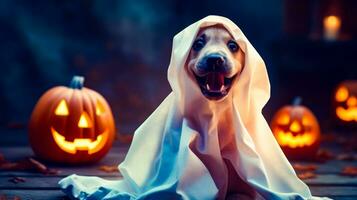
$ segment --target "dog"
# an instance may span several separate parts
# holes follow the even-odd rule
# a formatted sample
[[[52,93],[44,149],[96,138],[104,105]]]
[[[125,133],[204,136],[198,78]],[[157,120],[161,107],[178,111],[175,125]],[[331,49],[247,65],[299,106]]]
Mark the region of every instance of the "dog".
[[[242,70],[244,65],[244,53],[232,36],[222,25],[215,25],[200,30],[196,37],[189,54],[187,61],[187,66],[197,83],[203,95],[210,100],[221,100],[225,98],[229,92],[237,77]]]
[[[195,81],[199,87],[204,97],[211,101],[223,101],[228,95],[231,88],[236,81],[245,64],[245,55],[231,34],[221,25],[216,25],[201,29],[198,33],[191,47],[186,63],[189,74]],[[229,175],[228,174],[229,179],[227,187],[227,194],[226,199],[232,200],[237,199],[243,200],[260,199],[258,195],[236,174],[229,161],[225,160]]]

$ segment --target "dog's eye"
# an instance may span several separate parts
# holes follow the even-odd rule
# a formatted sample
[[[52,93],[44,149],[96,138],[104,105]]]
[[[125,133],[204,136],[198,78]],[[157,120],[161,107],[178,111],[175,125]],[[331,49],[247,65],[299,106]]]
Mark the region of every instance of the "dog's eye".
[[[202,39],[197,39],[193,44],[192,49],[195,51],[200,51],[205,45],[205,41]]]
[[[229,48],[231,52],[236,52],[240,49],[239,48],[238,44],[234,41],[230,40],[232,41],[230,41],[227,43],[227,47]]]

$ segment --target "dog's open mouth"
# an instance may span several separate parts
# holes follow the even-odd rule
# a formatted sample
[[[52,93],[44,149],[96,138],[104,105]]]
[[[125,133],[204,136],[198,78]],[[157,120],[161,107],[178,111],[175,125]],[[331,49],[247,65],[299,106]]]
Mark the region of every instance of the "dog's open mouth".
[[[204,96],[211,100],[218,100],[227,95],[236,76],[236,75],[230,78],[225,77],[225,74],[221,72],[209,72],[208,74],[203,76],[199,76],[194,73],[197,81]]]

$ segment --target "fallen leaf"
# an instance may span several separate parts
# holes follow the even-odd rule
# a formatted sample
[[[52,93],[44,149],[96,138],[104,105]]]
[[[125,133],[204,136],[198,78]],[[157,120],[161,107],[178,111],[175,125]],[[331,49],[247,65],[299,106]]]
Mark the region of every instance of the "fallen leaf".
[[[10,179],[8,179],[8,181],[13,183],[16,184],[22,182],[26,182],[26,179],[21,177],[13,177]]]
[[[322,162],[323,162],[333,159],[335,157],[333,153],[330,151],[326,149],[320,149],[317,154],[316,156],[316,160]]]
[[[351,161],[355,160],[355,158],[356,156],[352,154],[343,153],[338,155],[337,155],[336,159],[339,160],[347,161]]]
[[[58,170],[52,169],[47,168],[45,165],[38,161],[33,158],[26,158],[28,159],[21,160],[17,162],[7,162],[0,163],[0,170],[15,171],[28,171],[33,170],[47,175],[50,174],[58,174],[59,172]]]
[[[43,172],[44,173],[48,170],[46,166],[40,162],[32,158],[27,159],[29,160],[29,161],[32,165],[33,166],[40,172]]]
[[[59,171],[54,169],[50,169],[42,163],[38,161],[33,158],[29,158],[28,160],[36,171],[37,171],[44,174],[58,174],[59,172]]]
[[[315,178],[316,176],[317,175],[313,172],[309,171],[305,172],[299,173],[296,175],[301,179],[303,180],[308,179]]]
[[[111,166],[107,165],[103,165],[99,167],[99,170],[103,171],[108,173],[119,172],[118,168],[119,167],[115,165]]]
[[[355,166],[347,166],[342,170],[341,175],[348,176],[357,176],[357,167]]]
[[[13,170],[17,171],[30,169],[32,167],[27,163],[29,162],[24,161],[21,161],[17,162],[14,163],[12,162],[7,162],[0,164],[0,170]]]
[[[317,165],[311,164],[304,164],[296,163],[292,165],[295,170],[298,171],[315,171],[317,169]]]

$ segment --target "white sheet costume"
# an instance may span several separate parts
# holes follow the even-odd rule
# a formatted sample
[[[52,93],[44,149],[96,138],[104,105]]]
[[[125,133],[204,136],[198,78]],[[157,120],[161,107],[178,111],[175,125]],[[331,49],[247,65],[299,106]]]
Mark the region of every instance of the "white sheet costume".
[[[174,37],[170,64],[168,71],[168,78],[172,91],[155,111],[136,131],[129,151],[125,159],[118,167],[124,179],[111,181],[95,177],[88,177],[72,175],[60,181],[60,185],[69,196],[80,199],[176,199],[203,200],[232,198],[241,199],[270,199],[320,199],[311,195],[309,189],[296,175],[293,169],[282,152],[261,112],[263,107],[270,97],[270,87],[269,80],[264,62],[257,52],[237,26],[227,18],[216,16],[209,16],[184,29]],[[245,65],[224,101],[210,101],[204,97],[195,81],[188,76],[186,60],[198,31],[203,27],[211,26],[217,24],[221,24],[229,31],[245,54]]]

